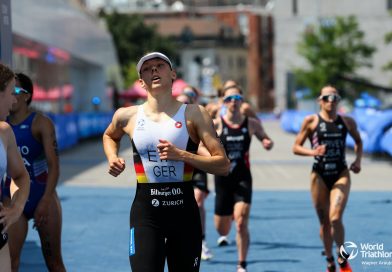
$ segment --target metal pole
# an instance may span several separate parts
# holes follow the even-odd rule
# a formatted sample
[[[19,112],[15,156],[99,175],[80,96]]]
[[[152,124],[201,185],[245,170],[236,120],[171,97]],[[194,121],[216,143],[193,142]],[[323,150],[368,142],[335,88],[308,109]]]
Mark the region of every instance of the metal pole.
[[[11,5],[10,0],[0,0],[0,61],[5,64],[11,67],[12,65],[12,37],[11,14]]]

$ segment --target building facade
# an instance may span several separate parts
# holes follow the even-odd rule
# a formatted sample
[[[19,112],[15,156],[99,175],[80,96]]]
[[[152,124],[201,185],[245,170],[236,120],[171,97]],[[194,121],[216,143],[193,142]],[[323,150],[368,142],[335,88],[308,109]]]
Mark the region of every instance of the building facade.
[[[107,111],[112,109],[112,104],[107,92],[109,83],[121,85],[121,78],[115,50],[111,36],[96,17],[88,13],[74,1],[50,0],[13,0],[11,4],[12,16],[13,48],[13,67],[15,71],[23,72],[31,76],[36,87],[36,91],[46,95],[36,106],[43,110],[59,113],[64,111],[64,106],[68,104],[68,108],[79,112],[96,110]],[[94,104],[93,101],[102,101],[99,105]]]

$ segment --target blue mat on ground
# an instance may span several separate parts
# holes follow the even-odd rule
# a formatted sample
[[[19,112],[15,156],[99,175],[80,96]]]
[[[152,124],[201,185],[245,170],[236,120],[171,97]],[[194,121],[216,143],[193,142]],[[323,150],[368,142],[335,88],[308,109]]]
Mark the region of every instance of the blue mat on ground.
[[[134,188],[103,188],[60,186],[59,193],[62,203],[64,220],[63,227],[63,255],[68,271],[88,271],[101,272],[130,271],[128,260],[129,211],[134,194]],[[306,191],[255,191],[253,195],[253,204],[250,221],[251,242],[248,259],[248,271],[259,272],[283,271],[287,272],[310,271],[325,271],[325,260],[321,253],[322,248],[319,236],[318,222],[310,198],[310,193]],[[369,257],[371,253],[382,250],[368,250],[369,256],[362,256],[362,247],[372,245],[382,245],[384,252],[392,252],[392,218],[390,214],[392,207],[392,197],[390,192],[352,192],[345,214],[346,240],[357,244],[358,254],[351,262],[354,271],[392,271],[392,257]],[[213,225],[213,195],[211,194],[206,201],[207,215],[207,241],[214,255],[211,261],[202,262],[200,272],[216,272],[235,271],[237,260],[237,252],[234,244],[222,248],[216,247],[217,234]],[[30,228],[29,234],[23,251],[21,272],[31,272],[46,271],[40,250],[38,234]],[[229,239],[234,240],[235,232],[233,228]]]

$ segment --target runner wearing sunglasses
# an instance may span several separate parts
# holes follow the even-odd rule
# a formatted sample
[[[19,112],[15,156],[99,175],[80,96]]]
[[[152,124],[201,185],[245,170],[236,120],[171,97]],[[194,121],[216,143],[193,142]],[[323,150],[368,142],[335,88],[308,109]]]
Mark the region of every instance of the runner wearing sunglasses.
[[[218,232],[221,236],[218,241],[218,244],[227,243],[227,236],[230,230],[233,217],[236,224],[236,237],[238,253],[238,261],[237,272],[246,272],[246,262],[249,244],[249,232],[248,228],[252,191],[252,179],[249,161],[249,150],[252,136],[256,136],[266,150],[270,150],[273,146],[273,142],[265,132],[259,120],[252,117],[248,117],[241,112],[241,105],[243,101],[240,88],[237,86],[228,87],[224,92],[223,101],[227,109],[224,115],[214,119],[217,132],[224,146],[231,165],[229,175],[225,177],[221,176],[215,176],[215,188],[216,192],[215,203],[215,225]]]
[[[240,91],[241,95],[243,93],[242,92],[241,88],[237,82],[233,80],[227,80],[224,84],[222,88],[223,89],[218,90],[218,99],[216,102],[212,102],[208,103],[205,107],[207,111],[208,111],[212,118],[217,118],[221,115],[225,114],[226,108],[225,103],[223,103],[223,99],[224,93],[228,88],[236,87],[241,90]],[[244,100],[241,104],[241,108],[240,109],[241,113],[249,117],[253,117],[259,120],[257,116],[255,111],[254,111],[249,103],[245,101]]]
[[[311,156],[315,158],[311,174],[311,190],[313,201],[320,223],[320,236],[323,242],[327,263],[327,272],[336,271],[336,267],[332,251],[334,241],[336,245],[337,254],[341,272],[352,271],[346,257],[340,254],[340,248],[344,243],[344,228],[342,220],[344,210],[348,199],[351,183],[350,178],[349,169],[355,173],[359,173],[361,169],[362,143],[355,121],[351,118],[346,116],[341,116],[337,114],[337,108],[340,97],[336,89],[330,85],[322,88],[321,93],[318,99],[320,106],[320,112],[306,117],[297,136],[293,147],[293,151],[296,155]],[[354,150],[356,154],[356,158],[348,170],[345,156],[346,136],[348,132],[353,138],[355,142]],[[305,140],[309,139],[312,148],[303,147]]]
[[[14,92],[16,98],[16,102],[11,109],[10,115],[7,121],[10,125],[15,133],[17,144],[24,161],[30,177],[30,192],[28,200],[19,219],[9,230],[9,244],[13,271],[18,271],[20,263],[21,252],[28,232],[28,220],[34,219],[34,227],[38,232],[40,238],[42,251],[48,271],[65,271],[65,267],[63,261],[61,251],[61,236],[62,218],[60,201],[56,191],[56,188],[59,176],[59,162],[56,137],[54,125],[50,119],[44,114],[34,111],[30,106],[33,95],[33,84],[30,78],[26,75],[22,73],[16,73],[16,86]],[[4,203],[9,206],[11,202],[11,177],[7,177],[3,184],[4,196]]]
[[[13,104],[17,102],[14,94],[15,76],[13,72],[6,66],[0,63],[0,179],[2,179],[6,173],[10,176],[12,176],[13,188],[16,188],[12,197],[12,204],[5,207],[2,202],[3,198],[1,187],[0,188],[0,271],[5,272],[11,272],[11,263],[8,239],[8,231],[21,215],[29,193],[30,184],[29,183],[29,177],[16,143],[15,136],[11,128],[5,121]]]

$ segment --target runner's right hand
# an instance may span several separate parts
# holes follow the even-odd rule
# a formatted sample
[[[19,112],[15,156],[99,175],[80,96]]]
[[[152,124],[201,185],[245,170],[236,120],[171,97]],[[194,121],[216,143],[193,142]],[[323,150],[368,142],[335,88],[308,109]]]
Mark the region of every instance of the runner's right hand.
[[[115,157],[109,160],[109,174],[115,177],[116,177],[124,171],[125,167],[125,161],[123,158]]]
[[[317,146],[314,150],[314,156],[321,156],[325,155],[326,149],[326,145],[321,145]]]

